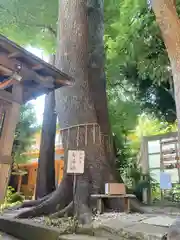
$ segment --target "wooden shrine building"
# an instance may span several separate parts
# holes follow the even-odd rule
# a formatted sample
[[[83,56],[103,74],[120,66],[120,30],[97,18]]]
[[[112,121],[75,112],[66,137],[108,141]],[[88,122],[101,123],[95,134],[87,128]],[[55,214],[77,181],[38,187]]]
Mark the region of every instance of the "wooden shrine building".
[[[12,159],[11,155],[14,138],[15,129],[19,118],[20,106],[28,101],[41,95],[49,92],[55,89],[65,86],[71,86],[73,83],[72,79],[67,75],[63,73],[51,65],[45,62],[14,43],[5,37],[0,34],[0,204],[4,199],[11,171]]]

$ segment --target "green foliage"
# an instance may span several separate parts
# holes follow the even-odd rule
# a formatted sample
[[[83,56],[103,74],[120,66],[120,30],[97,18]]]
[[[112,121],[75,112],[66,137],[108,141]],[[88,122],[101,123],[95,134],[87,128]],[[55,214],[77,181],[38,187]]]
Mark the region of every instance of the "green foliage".
[[[11,198],[14,192],[14,187],[13,189],[10,185],[7,190],[6,195],[5,202],[9,203],[11,200]]]
[[[58,13],[58,0],[49,1],[39,0],[35,1],[35,0],[30,1],[16,0],[2,0],[0,4],[0,16],[1,26],[0,33],[6,35],[6,36],[22,45],[33,45],[39,47],[43,47],[48,50],[52,52],[54,51],[55,41],[55,36],[52,34],[53,30],[56,30],[56,25]]]
[[[24,200],[24,196],[20,193],[15,192],[14,187],[13,189],[10,185],[7,190],[5,200],[3,204],[1,206],[0,204],[0,209],[3,210],[6,208],[13,207],[13,206],[23,202]]]
[[[137,119],[136,124],[135,122],[136,125],[133,130],[128,132],[127,139],[124,145],[124,148],[126,145],[126,151],[125,164],[122,166],[121,164],[121,171],[124,172],[124,179],[127,185],[131,186],[135,191],[135,186],[140,189],[145,185],[143,184],[148,184],[150,181],[150,177],[149,175],[145,176],[142,172],[141,167],[140,169],[138,165],[140,154],[142,139],[143,136],[147,136],[163,134],[170,132],[174,132],[177,131],[177,123],[171,124],[167,122],[161,121],[154,117],[155,116],[145,114],[141,114]],[[149,180],[147,182],[141,181],[144,177]],[[140,190],[137,191],[140,192]],[[152,183],[152,178],[151,181]]]
[[[12,187],[8,187],[8,188],[5,201],[8,205],[8,203],[11,204],[16,203],[23,202],[24,198],[20,193],[15,192],[13,188]]]
[[[161,37],[160,31],[156,23],[154,16],[148,9],[146,0],[104,0],[105,22],[105,33],[104,37],[106,53],[106,62],[107,90],[108,94],[110,118],[117,148],[117,161],[118,167],[121,172],[128,169],[137,159],[137,153],[140,148],[140,143],[142,135],[159,133],[169,131],[172,129],[167,122],[158,120],[163,118],[170,122],[174,122],[176,118],[175,104],[173,96],[172,80],[169,61],[164,44]],[[42,48],[51,53],[55,50],[55,39],[56,23],[58,19],[58,1],[36,0],[29,1],[19,0],[2,0],[0,6],[0,18],[2,25],[0,31],[11,39],[23,45],[31,45]],[[17,131],[16,136],[14,155],[16,160],[20,155],[30,144],[30,138],[25,136],[22,131]],[[143,116],[139,117],[140,111],[154,113],[158,119],[149,117],[145,120]],[[130,133],[135,134],[135,140],[129,140]],[[136,178],[139,172],[131,173],[131,175],[136,174]],[[177,3],[179,9],[180,0]],[[28,129],[23,124],[23,128]]]
[[[133,131],[130,132],[128,136],[130,147],[135,153],[139,152],[142,139],[143,136],[147,136],[163,134],[170,132],[174,132],[177,131],[177,122],[176,122],[173,124],[167,123],[169,122],[162,121],[151,115],[143,114],[139,116],[137,120],[137,124]]]
[[[172,122],[176,119],[175,106],[171,85],[172,80],[168,57],[161,36],[160,31],[157,25],[153,14],[148,9],[146,0],[104,0],[104,6],[105,34],[104,38],[107,57],[106,68],[106,73],[108,81],[108,89],[123,90],[126,95],[135,97],[140,103],[142,108],[154,113],[159,117],[164,116],[167,120]],[[17,0],[2,0],[0,6],[0,18],[2,25],[0,31],[11,39],[23,45],[31,45],[42,48],[51,53],[55,51],[55,40],[56,24],[58,20],[58,1],[36,0],[29,1]],[[178,0],[177,4],[179,12],[180,1]]]
[[[110,18],[107,22],[105,39],[107,56],[107,75],[110,86],[114,88],[119,87],[123,88],[127,95],[133,95],[139,101],[143,110],[148,110],[152,113],[153,112],[159,117],[163,116],[169,121],[173,122],[176,118],[175,109],[175,105],[173,97],[173,90],[171,86],[172,79],[169,62],[165,47],[161,37],[160,31],[157,25],[153,14],[148,11],[146,1],[138,0],[124,0],[120,1],[116,0],[117,1],[105,1],[106,5],[105,12],[106,15],[105,20]],[[111,12],[113,8],[113,17],[111,18]],[[112,7],[108,7],[111,3]]]
[[[12,154],[15,162],[18,163],[26,162],[29,159],[25,156],[21,154],[28,150],[32,143],[34,133],[38,130],[39,127],[36,122],[36,115],[34,107],[32,104],[29,103],[25,105],[22,105],[20,115],[20,119],[18,123],[16,128],[15,137],[14,141]]]
[[[110,120],[114,137],[114,140],[117,151],[117,167],[121,173],[122,174],[123,174],[125,166],[127,165],[127,157],[128,159],[130,153],[127,144],[127,135],[130,133],[128,132],[134,129],[136,125],[136,120],[138,116],[140,113],[140,107],[138,103],[133,101],[133,99],[127,98],[124,95],[121,90],[117,91],[109,91],[108,93],[109,99],[108,104],[109,102],[109,112]]]
[[[104,6],[105,34],[104,38],[107,57],[106,68],[106,73],[108,81],[108,92],[113,90],[120,91],[129,96],[134,96],[139,103],[142,109],[144,109],[155,112],[158,117],[164,116],[169,121],[174,121],[176,117],[174,100],[170,91],[171,74],[169,67],[169,62],[163,41],[162,41],[160,32],[155,20],[154,15],[147,9],[147,0],[104,0]],[[0,6],[1,32],[22,45],[31,45],[42,48],[51,53],[55,50],[55,40],[56,24],[58,20],[58,0],[51,1],[35,0],[28,2],[21,0],[2,0]],[[114,99],[114,93],[109,96]],[[178,6],[180,1],[177,1]]]

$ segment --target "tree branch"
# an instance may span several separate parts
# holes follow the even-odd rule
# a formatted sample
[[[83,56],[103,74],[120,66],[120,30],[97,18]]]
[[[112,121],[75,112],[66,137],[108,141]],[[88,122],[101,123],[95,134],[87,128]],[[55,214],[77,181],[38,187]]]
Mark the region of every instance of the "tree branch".
[[[55,29],[52,29],[54,28],[50,25],[42,24],[31,24],[24,21],[19,20],[15,14],[8,9],[6,8],[1,4],[0,3],[0,8],[7,12],[12,18],[16,20],[16,22],[22,24],[26,26],[40,28],[48,30],[54,37],[57,37],[57,33]]]

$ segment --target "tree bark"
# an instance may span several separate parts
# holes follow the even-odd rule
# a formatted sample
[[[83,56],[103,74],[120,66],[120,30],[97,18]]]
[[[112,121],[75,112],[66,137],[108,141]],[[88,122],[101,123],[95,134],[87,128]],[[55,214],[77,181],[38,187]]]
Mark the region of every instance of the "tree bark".
[[[55,190],[55,155],[54,150],[55,146],[56,124],[57,117],[55,111],[55,95],[54,91],[52,92],[51,92],[45,96],[45,103],[43,119],[41,138],[40,151],[38,166],[37,180],[36,185],[36,198],[42,198],[50,193]],[[55,59],[51,59],[52,65]],[[54,56],[51,57],[54,58]]]
[[[111,153],[112,149],[110,142],[110,130],[107,109],[106,89],[104,69],[103,27],[103,1],[90,1],[74,0],[76,1],[61,0],[59,8],[60,10],[59,17],[60,15],[58,30],[59,34],[58,47],[56,58],[56,66],[66,73],[75,78],[75,84],[73,87],[60,89],[56,91],[56,108],[61,128],[71,127],[77,125],[77,127],[72,128],[63,132],[63,140],[65,152],[65,158],[67,161],[67,153],[69,149],[80,149],[85,151],[85,171],[83,175],[79,175],[77,179],[76,198],[76,209],[78,214],[88,221],[88,217],[89,198],[91,193],[100,193],[104,192],[104,183],[112,181],[116,181],[112,173],[112,168],[109,161],[107,152]],[[86,124],[93,123],[88,126],[86,131]],[[85,125],[82,127],[78,127],[81,123]]]
[[[173,78],[174,86],[175,98],[176,110],[178,125],[178,143],[180,147],[180,20],[177,13],[176,8],[176,1],[174,0],[152,0],[152,5],[154,12],[156,16],[156,20],[161,30],[163,39],[166,46],[167,51],[171,65],[172,74]],[[168,230],[168,233],[163,236],[163,239],[179,239],[179,231],[178,233],[179,226],[175,223],[177,223],[176,219],[175,221],[172,226],[174,226]]]
[[[152,5],[156,18],[158,24],[161,30],[163,39],[166,46],[167,52],[170,60],[171,66],[174,85],[175,97],[176,110],[178,123],[178,140],[180,145],[180,20],[177,13],[176,8],[176,1],[174,0],[152,0]]]
[[[91,208],[93,204],[90,198],[91,193],[104,193],[105,182],[117,182],[114,160],[114,151],[110,128],[108,117],[104,65],[103,30],[103,0],[91,1],[76,0],[72,1],[66,0],[61,0],[59,6],[58,35],[56,62],[56,67],[75,78],[75,83],[73,87],[62,88],[56,91],[56,110],[61,128],[61,132],[63,136],[63,145],[65,153],[65,162],[64,177],[58,189],[47,199],[38,206],[26,212],[19,215],[19,217],[25,217],[36,216],[58,212],[55,216],[64,212],[63,208],[69,209],[73,196],[73,182],[72,175],[66,173],[67,158],[68,150],[85,150],[85,163],[84,174],[77,175],[76,179],[75,194],[75,212],[81,223],[89,223],[91,220]],[[120,200],[113,200],[105,202],[106,206],[115,209],[121,210],[123,207]],[[133,204],[134,209],[140,210],[138,202],[134,201]]]
[[[97,121],[101,128],[101,133],[103,134],[105,143],[104,148],[105,146],[105,151],[107,159],[112,163],[115,164],[115,156],[113,146],[113,141],[109,119],[108,110],[107,98],[106,91],[106,87],[105,64],[105,56],[103,36],[104,36],[104,0],[93,1],[91,0],[87,0],[87,5],[88,27],[88,79],[90,88],[90,92],[93,100],[97,118]]]

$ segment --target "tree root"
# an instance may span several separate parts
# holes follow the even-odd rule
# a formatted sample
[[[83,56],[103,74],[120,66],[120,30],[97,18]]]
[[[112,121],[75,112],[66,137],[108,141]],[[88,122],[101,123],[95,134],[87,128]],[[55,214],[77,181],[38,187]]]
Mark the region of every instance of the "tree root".
[[[19,208],[21,208],[32,207],[37,206],[52,196],[53,193],[49,194],[40,199],[28,201],[23,203],[22,204]]]
[[[21,213],[16,218],[29,218],[38,217],[44,215],[50,215],[51,218],[55,218],[62,217],[66,214],[73,214],[72,208],[73,208],[72,204],[73,194],[73,183],[71,175],[65,175],[58,189],[49,195],[48,195],[41,199],[33,201],[26,202],[16,208],[19,209],[29,207],[31,208]],[[76,190],[75,201],[75,206],[77,218],[83,223],[85,224],[90,222],[92,218],[92,212],[90,208],[89,209],[90,204],[90,200],[89,195],[92,192],[88,190],[89,182],[84,181],[82,176],[82,181],[78,182]],[[148,212],[143,206],[137,199],[130,200],[131,210],[134,212],[144,213]],[[107,203],[107,208],[109,204],[110,209],[114,209],[115,206],[118,211],[123,211],[123,206],[122,201],[116,201]]]
[[[68,205],[63,209],[55,213],[50,215],[50,218],[59,218],[64,216],[65,215],[69,216],[70,214],[72,217],[73,213],[73,202],[71,201],[69,205]]]
[[[30,209],[24,212],[20,213],[17,217],[18,218],[30,218],[37,217],[43,215],[50,215],[50,218],[59,218],[64,216],[65,215],[69,215],[67,216],[73,215],[73,204],[72,200],[68,205],[61,205],[58,204],[56,205],[53,199],[55,198],[53,197],[51,197],[49,198],[37,206],[33,207]],[[148,213],[148,212],[137,199],[132,199],[134,200],[130,200],[131,211],[135,212],[144,213]],[[89,213],[89,211],[82,211],[85,213]],[[57,212],[57,207],[58,209],[60,205],[60,209],[59,208]],[[61,202],[61,199],[58,200]],[[121,205],[121,204],[122,203],[118,204]]]
[[[36,200],[26,201],[17,205],[16,205],[12,207],[7,208],[5,211],[5,212],[8,211],[12,211],[21,209],[26,208],[34,207],[37,206],[49,198],[53,193],[50,194],[40,199]]]
[[[144,213],[148,213],[147,209],[144,208],[142,204],[141,204],[137,198],[133,199],[131,199],[130,202],[130,208],[132,212]]]
[[[38,205],[35,205],[31,208],[26,211],[23,212],[18,215],[17,218],[29,218],[38,217],[44,215],[49,215],[57,212],[57,208],[61,207],[60,208],[59,211],[65,208],[65,206],[71,202],[72,200],[72,186],[73,188],[72,181],[72,177],[67,175],[66,175],[62,181],[62,182],[58,189],[51,194],[39,200],[38,199],[35,203]],[[36,203],[39,201],[39,204]],[[31,203],[33,203],[32,200]]]

